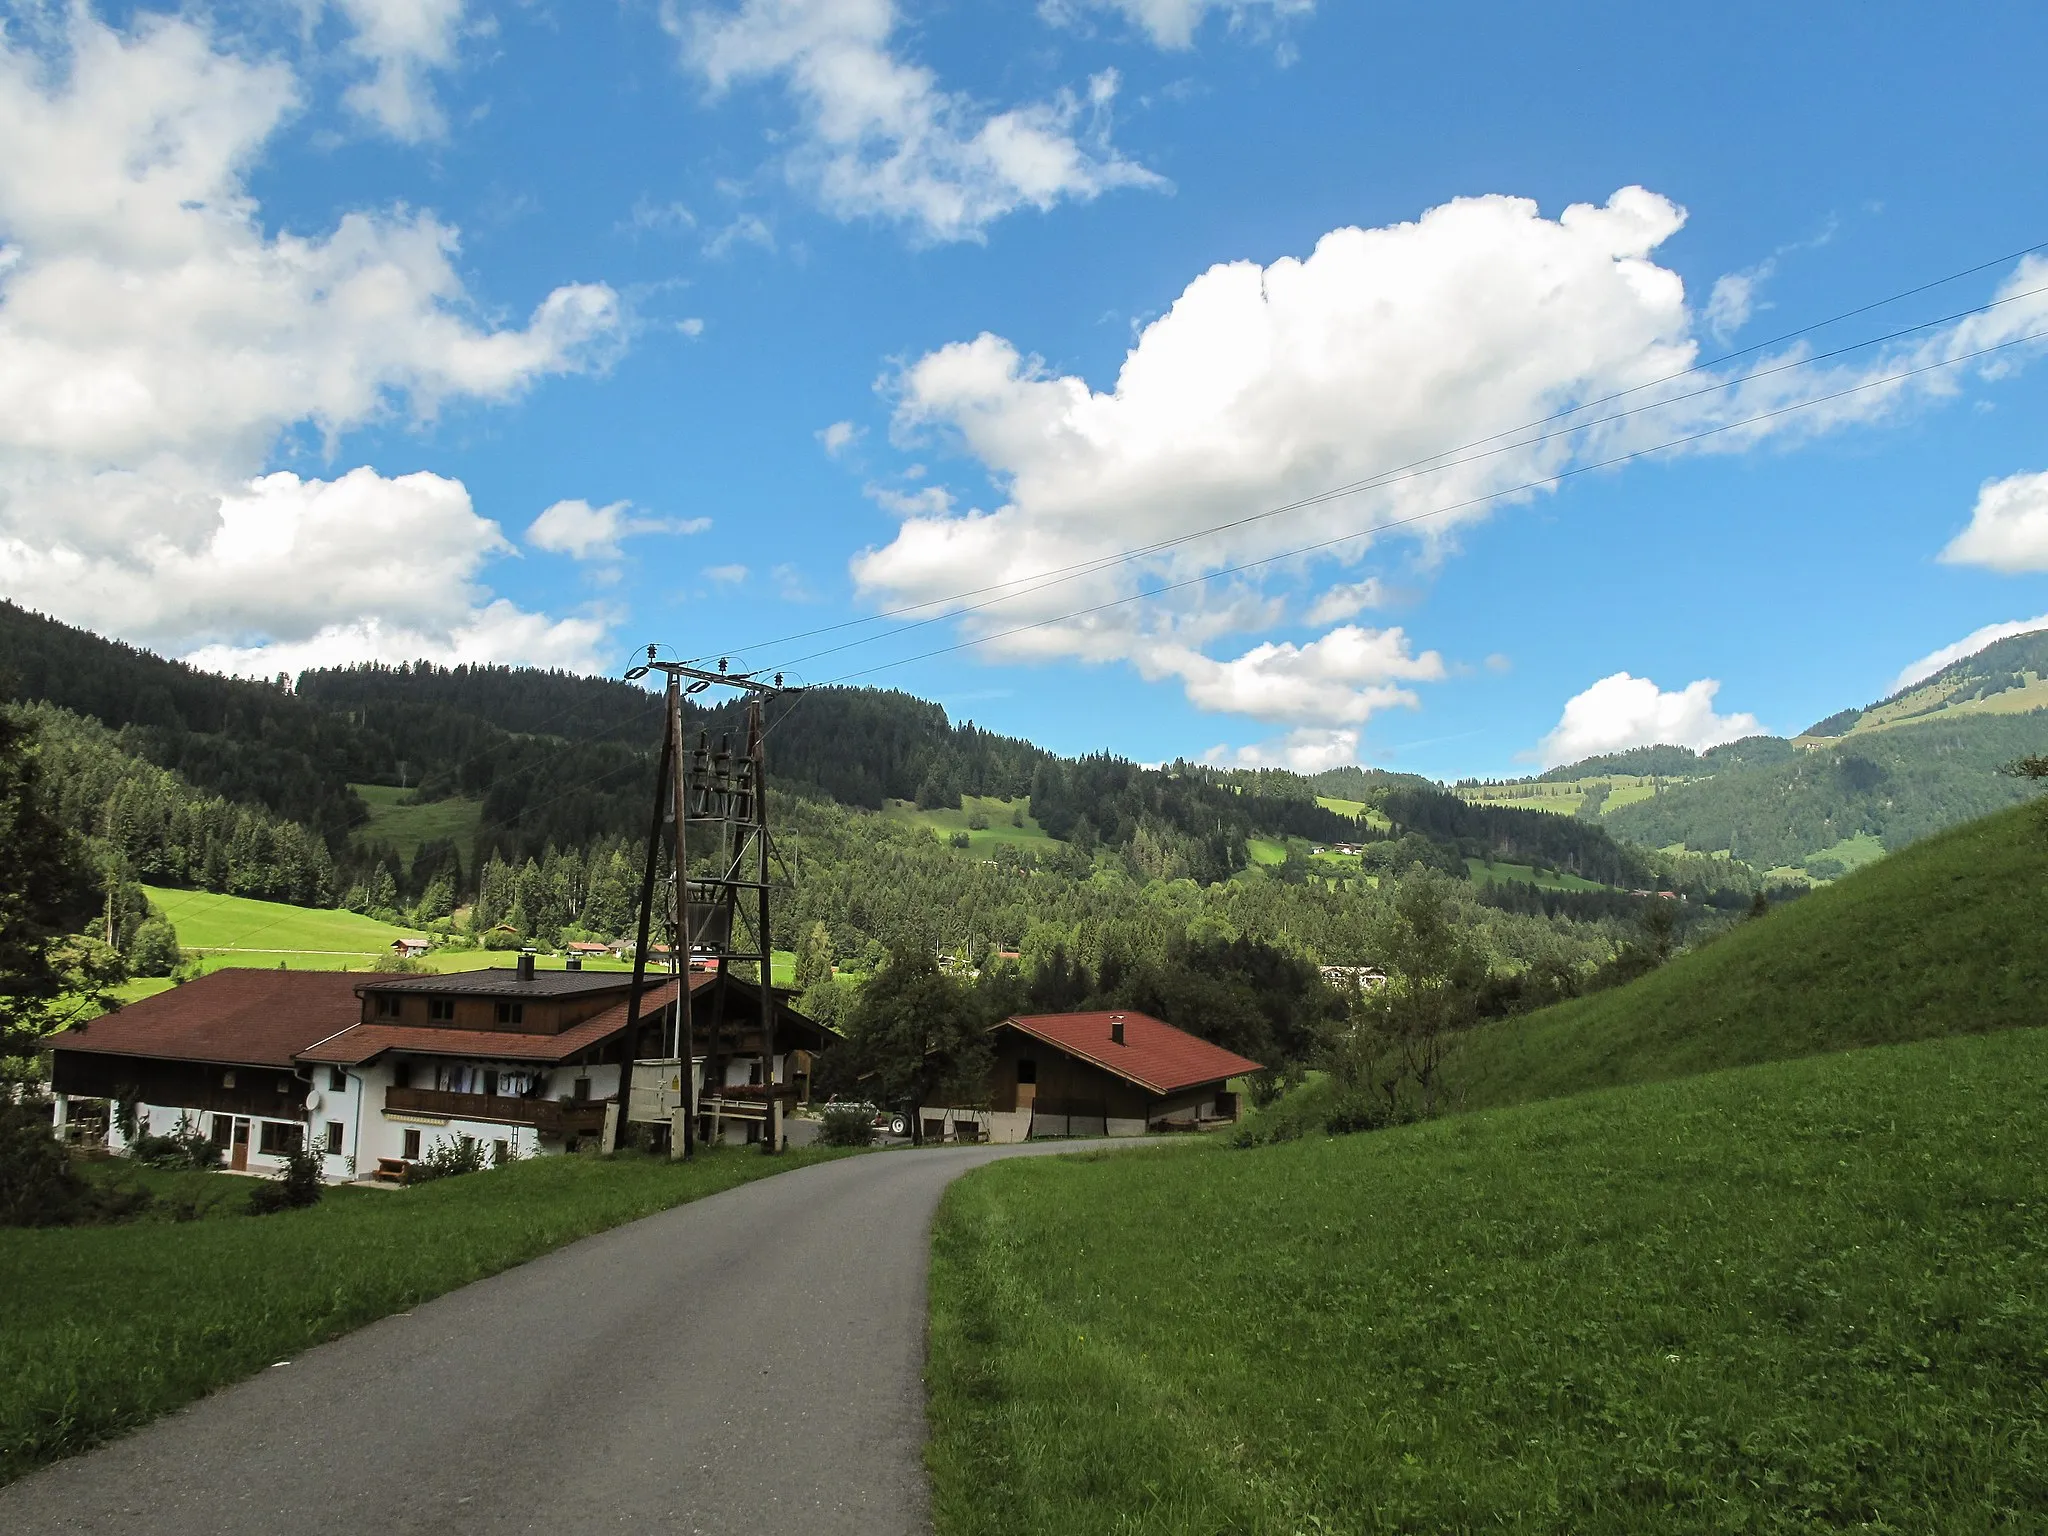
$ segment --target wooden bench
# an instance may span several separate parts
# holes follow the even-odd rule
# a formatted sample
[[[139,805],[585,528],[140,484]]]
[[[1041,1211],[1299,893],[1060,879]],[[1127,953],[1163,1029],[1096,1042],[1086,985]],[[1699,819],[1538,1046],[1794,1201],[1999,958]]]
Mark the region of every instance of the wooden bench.
[[[410,1163],[403,1158],[379,1157],[377,1168],[373,1171],[373,1179],[402,1184],[409,1182]]]

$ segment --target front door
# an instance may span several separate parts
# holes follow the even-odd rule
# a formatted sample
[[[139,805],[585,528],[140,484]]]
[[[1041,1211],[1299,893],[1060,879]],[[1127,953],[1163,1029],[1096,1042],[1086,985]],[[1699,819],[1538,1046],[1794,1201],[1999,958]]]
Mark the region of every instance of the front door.
[[[248,1167],[250,1119],[237,1117],[233,1124],[230,1160],[230,1167],[233,1171],[246,1172]]]

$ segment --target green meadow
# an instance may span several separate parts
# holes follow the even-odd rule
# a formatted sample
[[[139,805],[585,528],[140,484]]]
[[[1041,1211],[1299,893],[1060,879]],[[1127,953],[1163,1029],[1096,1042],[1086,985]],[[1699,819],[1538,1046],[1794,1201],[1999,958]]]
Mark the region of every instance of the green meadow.
[[[1026,848],[1041,848],[1052,840],[1029,814],[1029,796],[1013,799],[965,795],[960,809],[920,810],[910,801],[889,801],[883,812],[889,819],[929,828],[939,840],[949,842],[957,834],[965,834],[969,841],[966,851],[978,858],[989,858],[996,847],[1006,844]],[[972,828],[969,821],[978,814],[987,819],[986,828]],[[1021,810],[1023,825],[1013,825],[1013,819]]]
[[[344,910],[301,907],[222,894],[145,885],[145,896],[167,917],[177,931],[180,945],[188,950],[226,950],[311,958],[322,955],[352,959],[389,953],[390,943],[400,937],[425,937],[419,931],[401,928]]]
[[[1605,890],[1610,888],[1568,872],[1522,864],[1498,862],[1469,856],[1465,861],[1469,879],[1476,884],[1524,883],[1544,889],[1575,891]]]
[[[1203,1143],[1105,1159],[1016,1162],[974,1173],[949,1192],[935,1229],[929,1374],[936,1523],[945,1536],[974,1532],[1994,1532],[2042,1530],[2048,1495],[2048,1036],[2048,829],[2030,806],[1929,838],[1738,929],[1627,986],[1469,1032],[1446,1061],[1447,1097],[1463,1112],[1375,1133],[1326,1136],[1318,1106],[1335,1084],[1315,1077],[1262,1114],[1298,1139],[1246,1147]]]
[[[1243,1151],[1217,1146],[994,1165],[953,1186],[935,1230],[928,1376],[936,1526],[941,1533],[1335,1532],[2028,1531],[2048,1507],[2048,1138],[2041,1134],[2048,1031],[2024,1031],[1811,1058],[1356,1135]]]
[[[354,832],[357,840],[391,842],[409,863],[421,842],[451,838],[467,859],[481,821],[482,802],[455,797],[423,804],[407,804],[415,791],[391,786],[358,784],[349,786],[370,808],[370,820]]]
[[[225,968],[316,970],[366,970],[391,955],[394,939],[426,935],[345,910],[303,907],[199,891],[145,885],[146,897],[171,921],[198,974]],[[513,965],[513,953],[472,948],[434,948],[418,961],[430,971],[449,972]],[[133,1002],[171,987],[170,978],[138,978],[116,990],[121,1001]],[[777,949],[773,969],[776,985],[794,984],[795,952]],[[606,956],[584,960],[585,969],[630,971],[631,963]]]
[[[7,1231],[0,1239],[0,1294],[6,1297],[7,1326],[0,1330],[0,1483],[121,1432],[309,1347],[584,1236],[748,1181],[842,1154],[828,1149],[795,1149],[776,1159],[735,1148],[707,1151],[690,1164],[624,1154],[614,1158],[552,1157],[402,1190],[332,1189],[315,1207],[260,1217],[245,1214],[253,1179],[226,1173],[158,1173],[126,1163],[92,1165],[92,1177],[146,1184],[158,1201],[142,1219],[114,1226]]]

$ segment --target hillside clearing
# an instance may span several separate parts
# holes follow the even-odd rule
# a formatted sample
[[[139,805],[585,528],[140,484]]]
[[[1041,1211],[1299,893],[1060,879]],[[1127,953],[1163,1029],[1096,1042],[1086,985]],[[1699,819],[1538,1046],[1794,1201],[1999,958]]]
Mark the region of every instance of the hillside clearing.
[[[370,807],[370,820],[354,831],[358,842],[379,841],[393,844],[409,864],[422,841],[452,840],[466,861],[482,819],[482,803],[456,797],[420,804],[407,804],[416,791],[384,785],[352,784],[350,788]]]
[[[949,843],[956,834],[965,834],[969,841],[965,851],[986,859],[999,845],[1042,848],[1053,841],[1029,814],[1029,796],[1013,800],[968,795],[962,797],[962,808],[921,810],[911,801],[890,801],[882,813],[890,819],[926,827],[941,841]],[[969,823],[977,814],[989,822],[985,828],[972,828]],[[1021,810],[1023,825],[1013,825],[1013,819]]]
[[[1604,1533],[1722,1530],[2019,1531],[2048,1507],[2048,1296],[2048,1139],[2040,1135],[2039,1083],[2048,1071],[2048,1032],[2031,1030],[1823,1057],[1254,1152],[1201,1146],[1108,1160],[1021,1160],[969,1175],[946,1198],[935,1234],[929,1381],[936,1527],[943,1533],[1505,1530]]]

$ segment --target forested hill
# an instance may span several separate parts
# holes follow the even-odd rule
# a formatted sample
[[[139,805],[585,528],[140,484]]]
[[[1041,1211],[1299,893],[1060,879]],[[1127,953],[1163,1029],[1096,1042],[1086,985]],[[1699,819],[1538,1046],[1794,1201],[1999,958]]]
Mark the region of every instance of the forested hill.
[[[2048,708],[2048,631],[2037,631],[2002,639],[1863,709],[1846,709],[1806,729],[1801,739],[1810,742],[1871,734],[1935,716],[2008,715]]]
[[[1650,778],[1694,778],[1737,769],[1767,767],[1794,759],[1800,750],[1788,739],[1760,734],[1697,752],[1687,747],[1671,745],[1646,746],[1597,756],[1548,770],[1537,776],[1536,782],[1568,782],[1598,777],[1623,776]]]
[[[68,626],[0,599],[0,698],[47,702],[99,721],[119,734],[121,749],[230,800],[253,804],[312,829],[333,847],[367,811],[346,786],[375,777],[392,748],[369,731],[308,704],[277,683],[225,678]]]
[[[195,792],[256,806],[312,829],[346,871],[351,830],[369,816],[350,783],[408,787],[424,802],[457,796],[481,804],[476,845],[460,851],[469,872],[494,853],[516,863],[556,848],[642,834],[660,728],[660,697],[623,681],[496,666],[368,665],[305,672],[293,685],[222,678],[0,603],[0,684],[11,697],[58,706],[116,733],[102,747],[173,772]],[[771,775],[779,788],[868,810],[902,799],[927,808],[959,807],[964,796],[1030,797],[1039,826],[1061,840],[1128,851],[1143,838],[1150,867],[1203,880],[1224,878],[1245,863],[1247,838],[1257,833],[1338,840],[1355,832],[1354,821],[1320,806],[1310,782],[1294,774],[1229,772],[1192,764],[1152,770],[1106,756],[1065,760],[1027,741],[952,722],[941,706],[893,691],[827,688],[773,702],[769,716]],[[689,702],[689,730],[738,735],[744,723],[737,703],[706,709]]]
[[[1816,876],[1832,877],[1859,860],[1850,844],[1869,838],[1889,852],[1944,828],[2011,806],[2031,793],[2023,782],[2000,774],[2000,766],[2048,746],[2048,718],[2039,714],[1939,716],[1829,743],[1770,767],[1714,775],[1611,810],[1602,821],[1619,836],[1658,847],[1680,842],[1697,851],[1732,850],[1733,856],[1762,869],[1804,864]]]

